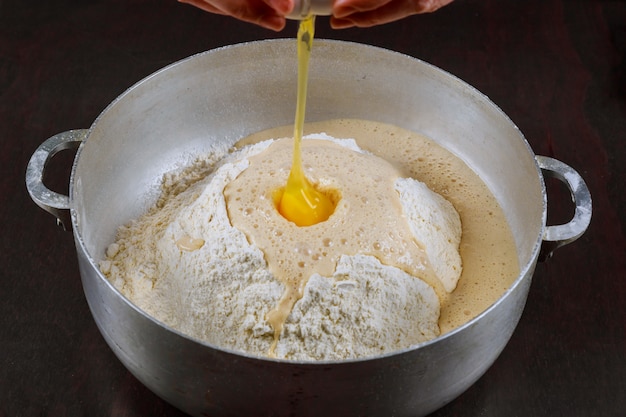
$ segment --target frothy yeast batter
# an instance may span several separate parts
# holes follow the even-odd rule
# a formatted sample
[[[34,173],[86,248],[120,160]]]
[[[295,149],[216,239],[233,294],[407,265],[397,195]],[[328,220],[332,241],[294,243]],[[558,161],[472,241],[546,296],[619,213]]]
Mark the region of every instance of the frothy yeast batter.
[[[277,341],[284,324],[294,305],[302,296],[308,279],[315,273],[328,277],[332,276],[341,255],[370,255],[379,259],[383,264],[397,267],[430,284],[442,299],[448,295],[431,267],[423,246],[411,233],[394,184],[397,178],[406,177],[399,169],[381,158],[324,140],[310,139],[302,142],[302,154],[307,177],[323,193],[330,196],[336,206],[334,213],[325,221],[304,227],[286,220],[276,211],[277,200],[272,193],[281,187],[289,170],[293,146],[291,139],[282,139],[273,143],[263,152],[250,158],[250,166],[226,187],[224,192],[231,224],[246,234],[251,242],[263,252],[271,272],[285,287],[285,291],[277,306],[268,313],[267,318],[275,332]]]
[[[338,205],[336,211],[327,222],[334,220],[349,228],[323,227],[324,223],[304,228],[296,226],[285,228],[285,222],[275,222],[277,213],[270,191],[283,185],[291,164],[291,141],[277,142],[273,152],[260,155],[250,165],[261,170],[247,169],[224,190],[232,224],[251,237],[263,251],[273,273],[282,268],[283,281],[288,289],[278,305],[268,316],[277,332],[301,294],[308,275],[313,271],[325,276],[332,275],[338,256],[342,253],[366,253],[377,257],[382,263],[399,267],[433,286],[441,300],[440,329],[442,334],[463,324],[483,311],[499,298],[520,273],[514,240],[503,213],[495,198],[478,176],[461,160],[431,140],[414,132],[378,122],[350,119],[340,119],[306,124],[305,133],[324,132],[331,136],[355,138],[358,146],[382,159],[341,151],[341,147],[327,142],[316,150],[314,144],[308,149],[302,148],[305,172],[321,190],[335,190]],[[461,217],[462,237],[459,249],[463,262],[462,274],[455,291],[448,295],[433,274],[423,250],[401,223],[401,208],[396,199],[389,198],[389,192],[395,192],[393,182],[396,178],[409,176],[423,182],[431,189],[451,202]],[[343,158],[364,158],[356,163],[366,171],[345,172],[346,180],[372,191],[369,197],[341,198],[342,185],[331,180],[346,166],[355,166],[354,161],[347,164]],[[241,141],[238,147],[270,138],[291,136],[291,126],[286,126],[257,133]],[[372,210],[360,210],[368,206],[376,206],[378,215],[374,220],[360,221],[354,217]],[[363,206],[349,211],[342,201]],[[340,229],[344,232],[338,235],[332,231]],[[324,175],[325,168],[334,175]],[[366,230],[362,224],[372,224]]]

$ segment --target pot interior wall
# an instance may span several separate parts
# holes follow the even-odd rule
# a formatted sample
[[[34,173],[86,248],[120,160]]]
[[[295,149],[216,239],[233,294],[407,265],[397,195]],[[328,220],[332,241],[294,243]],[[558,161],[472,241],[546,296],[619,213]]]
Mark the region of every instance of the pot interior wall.
[[[93,261],[101,259],[118,226],[141,214],[156,199],[161,174],[217,147],[229,147],[240,138],[260,130],[292,123],[294,115],[296,75],[296,41],[289,40],[265,41],[222,48],[189,58],[155,73],[128,90],[107,108],[95,122],[77,157],[71,183],[71,198],[77,235]],[[427,135],[464,159],[481,177],[496,195],[505,211],[516,238],[521,266],[532,263],[540,241],[545,211],[542,184],[532,152],[514,124],[488,99],[470,86],[433,66],[403,55],[369,46],[343,42],[319,40],[315,42],[311,61],[307,121],[316,121],[345,117],[368,119],[392,124]]]

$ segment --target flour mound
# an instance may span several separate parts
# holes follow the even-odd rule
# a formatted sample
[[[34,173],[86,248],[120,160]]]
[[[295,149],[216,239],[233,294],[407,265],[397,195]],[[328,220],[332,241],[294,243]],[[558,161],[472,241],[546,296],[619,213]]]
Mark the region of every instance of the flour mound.
[[[455,289],[462,271],[462,261],[458,250],[461,238],[461,222],[458,214],[450,202],[438,194],[432,191],[423,183],[411,178],[397,178],[395,188],[399,192],[404,214],[408,217],[409,226],[417,241],[423,243],[432,268],[445,289],[449,293]]]
[[[296,304],[286,323],[276,350],[279,357],[298,360],[331,360],[372,356],[409,347],[414,344],[434,338],[438,335],[439,300],[432,288],[422,281],[396,268],[382,265],[375,257],[360,255],[342,257],[333,276],[325,277],[315,274],[308,281],[304,295]]]

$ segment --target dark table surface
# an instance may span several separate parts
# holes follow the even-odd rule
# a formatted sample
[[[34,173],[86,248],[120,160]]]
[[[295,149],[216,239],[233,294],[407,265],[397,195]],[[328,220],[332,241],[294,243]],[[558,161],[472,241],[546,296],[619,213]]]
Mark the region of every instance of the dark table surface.
[[[552,156],[571,165],[586,179],[594,200],[593,221],[583,238],[557,251],[552,260],[538,265],[521,323],[498,360],[475,385],[434,416],[626,416],[626,2],[614,0],[459,0],[432,15],[417,16],[376,28],[332,31],[324,18],[318,20],[317,36],[372,44],[412,55],[445,69],[482,91],[501,107],[523,131],[535,153]],[[83,295],[72,236],[56,227],[54,218],[34,205],[24,186],[25,167],[34,149],[49,136],[72,128],[88,128],[105,106],[131,85],[165,65],[204,50],[249,40],[296,36],[294,23],[278,34],[225,17],[211,15],[171,0],[60,0],[38,1],[0,0],[0,131],[3,139],[0,155],[0,218],[2,225],[0,256],[0,416],[179,416],[183,414],[148,391],[121,365],[98,332]],[[57,158],[48,180],[52,188],[66,193],[72,154]],[[550,222],[566,220],[572,209],[559,198],[549,210]]]

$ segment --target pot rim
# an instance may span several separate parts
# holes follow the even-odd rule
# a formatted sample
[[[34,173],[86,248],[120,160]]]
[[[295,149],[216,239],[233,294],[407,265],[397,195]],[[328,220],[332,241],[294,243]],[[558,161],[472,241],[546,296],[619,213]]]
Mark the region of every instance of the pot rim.
[[[88,130],[83,141],[78,149],[73,162],[70,176],[69,193],[71,220],[74,238],[78,248],[83,253],[100,280],[111,290],[124,301],[126,305],[151,322],[187,340],[211,349],[252,360],[309,367],[333,365],[343,365],[367,362],[408,354],[416,350],[425,348],[453,337],[473,326],[501,304],[527,279],[531,279],[541,248],[547,220],[547,194],[544,178],[536,159],[536,155],[521,131],[503,110],[493,102],[483,93],[458,77],[434,65],[413,56],[381,47],[350,41],[326,39],[315,39],[316,45],[323,43],[334,45],[372,49],[385,53],[398,56],[415,61],[445,76],[464,88],[471,94],[487,104],[515,129],[533,161],[535,170],[541,188],[542,206],[541,227],[533,245],[529,261],[522,266],[516,279],[500,297],[482,312],[459,327],[428,341],[402,349],[374,356],[337,360],[317,360],[313,361],[281,359],[255,355],[245,352],[221,347],[183,333],[158,320],[142,310],[119,291],[102,273],[95,259],[87,249],[78,224],[78,214],[73,206],[77,165],[84,148],[89,142],[89,137],[101,118],[114,106],[138,86],[157,76],[187,62],[206,55],[210,55],[237,48],[244,48],[260,44],[279,44],[294,41],[290,37],[252,41],[228,45],[198,53],[174,62],[148,75],[132,85],[114,99],[96,118]]]

